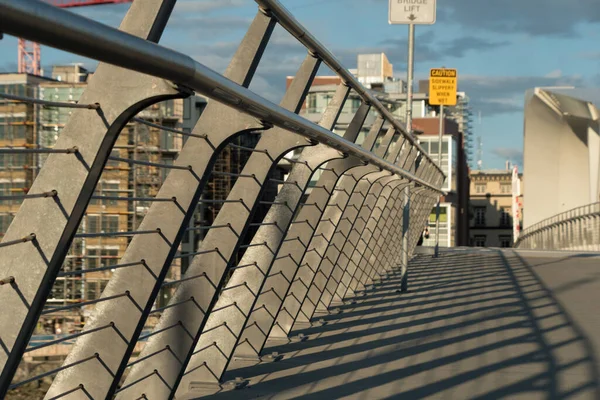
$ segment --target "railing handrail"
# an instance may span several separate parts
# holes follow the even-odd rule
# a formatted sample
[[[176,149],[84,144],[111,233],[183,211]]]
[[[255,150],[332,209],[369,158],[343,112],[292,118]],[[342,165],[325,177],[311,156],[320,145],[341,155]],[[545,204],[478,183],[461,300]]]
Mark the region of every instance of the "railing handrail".
[[[186,55],[45,3],[35,0],[24,2],[16,2],[9,0],[0,0],[0,11],[2,15],[3,32],[124,68],[161,78],[191,89],[261,120],[266,120],[274,125],[317,141],[383,169],[402,176],[415,183],[440,193],[444,193],[441,189],[419,178],[414,174],[376,156],[369,151],[286,109],[267,100],[248,89],[230,80]]]
[[[418,148],[421,153],[445,176],[439,165],[433,162],[429,155],[420,145],[414,136],[406,130],[381,102],[360,83],[353,74],[348,71],[325,46],[320,43],[311,33],[307,31],[283,5],[277,0],[255,0],[263,9],[269,12],[277,19],[278,23],[300,42],[310,51],[316,55],[337,74],[366,101],[376,108],[384,118],[390,122],[411,144]]]
[[[516,248],[520,242],[526,238],[542,229],[546,229],[550,226],[564,223],[576,218],[579,218],[600,213],[600,202],[596,202],[585,205],[576,207],[570,210],[564,211],[551,217],[545,219],[523,230],[519,238],[515,244]],[[587,211],[583,213],[579,213],[581,209]]]

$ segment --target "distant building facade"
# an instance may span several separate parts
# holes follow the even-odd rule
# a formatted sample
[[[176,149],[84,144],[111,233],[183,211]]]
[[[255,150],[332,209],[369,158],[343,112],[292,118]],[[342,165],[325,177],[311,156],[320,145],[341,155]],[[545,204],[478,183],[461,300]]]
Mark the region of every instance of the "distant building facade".
[[[513,223],[520,223],[513,214],[513,193],[512,172],[507,163],[507,170],[475,170],[470,173],[471,182],[470,193],[470,245],[478,247],[499,247],[504,248],[513,247],[514,242],[513,229]],[[519,181],[522,186],[523,175],[519,173]]]
[[[439,226],[440,230],[439,247],[446,247],[467,246],[469,241],[468,203],[469,199],[469,171],[464,146],[464,137],[455,121],[448,119],[444,119],[444,134],[442,138],[441,165],[443,171],[447,178],[442,187],[447,194],[441,197],[440,203]],[[438,163],[439,136],[439,117],[429,117],[427,118],[415,118],[413,122],[418,133],[417,138],[421,145],[434,162]],[[423,246],[435,246],[435,228],[437,211],[435,206],[430,215],[429,222],[430,237],[423,242]]]
[[[468,151],[463,130],[468,128],[468,98],[462,96],[467,100],[462,103],[462,108],[450,108],[444,121],[444,135],[442,145],[442,169],[448,177],[443,189],[449,193],[442,198],[440,206],[440,247],[468,246],[469,242],[468,198],[469,194]],[[406,117],[406,83],[393,76],[393,67],[384,54],[362,54],[357,56],[357,69],[350,70],[364,86],[378,98],[399,121],[404,122]],[[437,108],[429,105],[427,93],[414,93],[412,106],[413,130],[425,151],[437,162],[439,119]],[[314,80],[300,114],[313,122],[318,123],[329,102],[333,97],[337,87],[342,81],[338,76],[317,76]],[[361,103],[360,97],[351,91],[334,129],[335,133],[342,136]],[[365,121],[364,127],[356,142],[361,144],[377,114],[372,109]],[[429,222],[431,230],[435,226],[436,210],[433,209]],[[435,246],[435,240],[433,234],[424,242],[424,246]],[[289,76],[287,80],[287,88],[291,84],[293,77]],[[312,179],[318,179],[318,171]]]

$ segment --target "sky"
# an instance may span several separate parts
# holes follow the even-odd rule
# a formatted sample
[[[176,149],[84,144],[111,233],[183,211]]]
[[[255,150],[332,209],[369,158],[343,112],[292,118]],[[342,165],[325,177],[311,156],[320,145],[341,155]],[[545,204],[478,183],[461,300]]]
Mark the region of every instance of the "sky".
[[[416,26],[415,53],[415,80],[427,78],[429,69],[443,66],[458,69],[459,91],[464,91],[470,97],[473,114],[474,137],[482,140],[483,168],[504,168],[506,159],[522,166],[523,144],[523,111],[525,90],[540,86],[570,86],[587,88],[600,86],[600,50],[597,45],[600,37],[600,8],[596,0],[438,0],[436,24]],[[291,13],[348,68],[356,68],[356,56],[360,53],[385,52],[394,67],[394,75],[406,80],[408,26],[388,24],[388,0],[279,0]],[[223,72],[257,11],[257,4],[252,0],[179,0],[160,43],[188,55],[218,72]],[[250,88],[273,102],[279,102],[285,90],[285,77],[295,74],[307,52],[290,34],[277,26]],[[128,9],[128,3],[72,9],[80,15],[117,27]],[[81,62],[90,69],[95,69],[95,61],[42,46],[42,65],[49,73],[51,65]],[[17,68],[17,39],[6,35],[0,42],[0,72],[14,72]],[[328,75],[333,73],[323,66],[319,73]],[[477,139],[472,153],[477,161]]]

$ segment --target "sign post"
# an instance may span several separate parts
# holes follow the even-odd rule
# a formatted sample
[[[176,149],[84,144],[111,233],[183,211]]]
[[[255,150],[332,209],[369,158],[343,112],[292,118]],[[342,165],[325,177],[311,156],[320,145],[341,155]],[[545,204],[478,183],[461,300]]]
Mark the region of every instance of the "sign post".
[[[415,25],[431,25],[435,23],[436,19],[436,0],[389,0],[389,16],[388,20],[389,24],[398,24],[409,25],[408,52],[406,116],[406,130],[409,135],[412,135],[412,111],[413,89],[414,61],[414,49]],[[407,249],[405,246],[402,250],[406,253]],[[404,246],[408,244],[403,242]]]
[[[512,204],[513,226],[513,243],[516,243],[519,237],[520,233],[520,217],[521,219],[520,210],[520,204],[519,199],[521,195],[520,189],[520,184],[518,172],[518,167],[515,165],[512,172]]]
[[[431,69],[429,80],[429,101],[430,105],[440,105],[439,120],[438,162],[441,169],[442,166],[442,148],[444,129],[444,105],[454,106],[457,102],[457,71],[454,69],[446,69],[444,67],[440,69]],[[434,257],[438,257],[439,253],[439,226],[440,204],[440,199],[439,197],[436,209],[435,246]]]
[[[413,132],[412,125],[412,113],[413,91],[414,58],[414,42],[415,28],[414,24],[409,24],[408,54],[408,61],[407,65],[408,69],[407,76],[407,92],[406,111],[406,115],[405,119],[406,123],[406,130],[410,136]]]

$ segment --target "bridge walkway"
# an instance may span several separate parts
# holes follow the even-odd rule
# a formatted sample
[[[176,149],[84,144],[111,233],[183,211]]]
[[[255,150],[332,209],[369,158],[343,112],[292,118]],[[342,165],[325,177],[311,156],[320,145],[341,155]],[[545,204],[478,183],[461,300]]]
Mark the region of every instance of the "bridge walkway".
[[[438,260],[420,253],[410,263],[409,293],[399,294],[399,276],[391,276],[353,304],[348,302],[340,307],[342,313],[325,316],[326,325],[309,327],[298,332],[308,336],[308,341],[284,344],[271,343],[268,351],[277,351],[285,356],[281,361],[260,363],[235,361],[227,378],[244,377],[250,381],[246,388],[233,391],[222,390],[208,398],[246,399],[251,398],[280,399],[302,398],[319,399],[381,399],[385,398],[480,399],[506,398],[515,399],[600,399],[599,361],[600,337],[600,255],[485,249],[458,249],[442,253]],[[188,399],[206,395],[206,388],[191,388]]]

